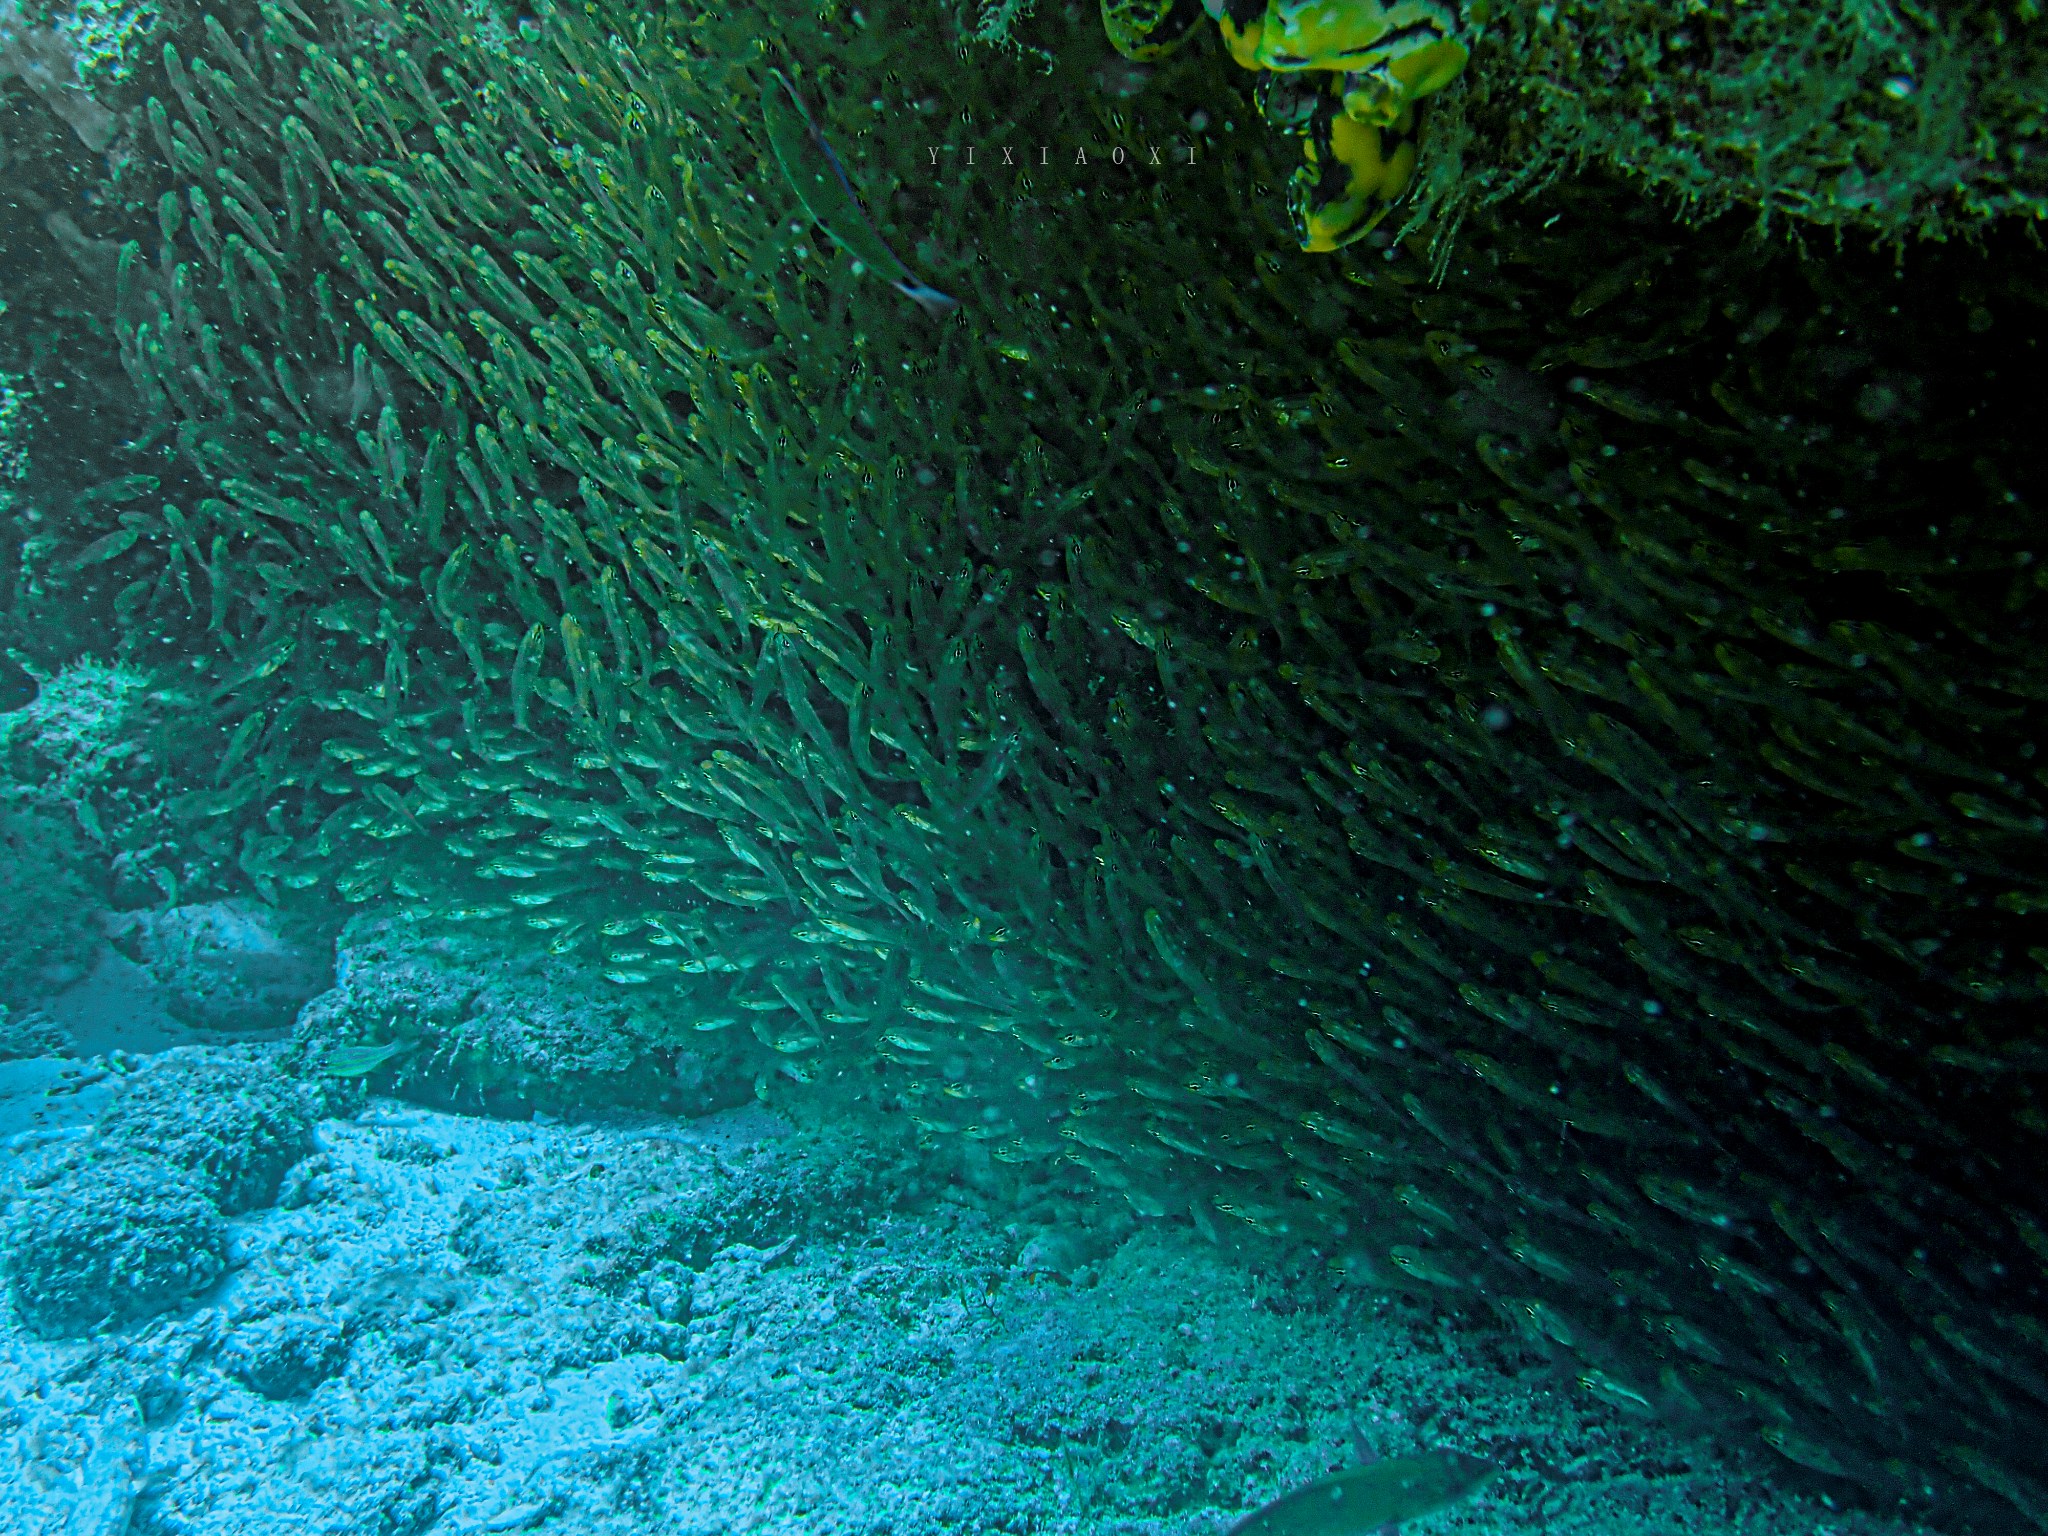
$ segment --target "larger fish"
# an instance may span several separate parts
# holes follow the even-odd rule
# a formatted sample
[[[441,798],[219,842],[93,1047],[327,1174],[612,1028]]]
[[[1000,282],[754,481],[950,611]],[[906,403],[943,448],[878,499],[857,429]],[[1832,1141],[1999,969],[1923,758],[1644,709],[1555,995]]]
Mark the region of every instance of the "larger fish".
[[[1363,1536],[1440,1510],[1471,1495],[1497,1471],[1495,1465],[1479,1457],[1451,1449],[1438,1449],[1416,1455],[1361,1464],[1289,1492],[1231,1526],[1225,1536]]]
[[[806,212],[834,241],[865,266],[883,275],[896,289],[934,319],[942,319],[960,306],[960,302],[921,281],[872,225],[836,153],[806,109],[794,86],[780,70],[772,69],[763,85],[763,119],[770,145]]]

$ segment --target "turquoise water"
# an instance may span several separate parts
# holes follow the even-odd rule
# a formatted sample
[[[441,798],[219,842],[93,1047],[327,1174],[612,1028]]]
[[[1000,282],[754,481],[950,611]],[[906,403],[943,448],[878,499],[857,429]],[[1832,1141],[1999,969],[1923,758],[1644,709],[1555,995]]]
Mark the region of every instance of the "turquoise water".
[[[98,1536],[283,1531],[1297,1532],[2008,1532],[2048,1521],[2048,1218],[2037,1188],[2046,957],[2033,419],[2043,290],[2024,231],[2029,21],[1911,14],[1621,21],[1594,2],[1505,16],[1450,5],[672,8],[272,2],[205,13],[0,7],[0,1138],[1,1530]]]

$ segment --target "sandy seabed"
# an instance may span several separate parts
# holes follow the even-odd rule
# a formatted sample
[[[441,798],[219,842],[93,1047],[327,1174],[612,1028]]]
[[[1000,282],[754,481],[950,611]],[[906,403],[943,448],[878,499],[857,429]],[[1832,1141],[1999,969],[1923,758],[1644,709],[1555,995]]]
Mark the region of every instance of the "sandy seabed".
[[[323,1119],[271,1206],[230,1219],[229,1272],[183,1308],[91,1339],[37,1340],[0,1301],[0,1532],[42,1536],[398,1536],[537,1530],[608,1536],[904,1536],[996,1532],[1057,1536],[1214,1536],[1281,1491],[1346,1465],[1358,1440],[1379,1456],[1450,1445],[1493,1458],[1502,1472],[1473,1499],[1406,1531],[1622,1536],[1904,1536],[1910,1529],[1785,1489],[1779,1464],[1717,1450],[1588,1398],[1566,1371],[1491,1319],[1349,1284],[1323,1264],[1220,1248],[1186,1226],[1007,1204],[966,1180],[903,1180],[902,1139],[880,1123],[805,1124],[758,1104],[695,1119],[504,1120],[376,1097],[349,1117]],[[284,1042],[228,1044],[150,1014],[145,986],[111,961],[73,990],[69,1033],[95,1055],[0,1062],[0,1200],[88,1141],[124,1077],[164,1049],[266,1061]]]

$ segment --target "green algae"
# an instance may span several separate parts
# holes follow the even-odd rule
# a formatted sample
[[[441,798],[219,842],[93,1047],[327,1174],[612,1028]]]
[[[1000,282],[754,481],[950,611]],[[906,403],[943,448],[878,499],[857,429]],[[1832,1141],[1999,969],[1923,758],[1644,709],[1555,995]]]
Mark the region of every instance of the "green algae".
[[[1766,225],[1835,231],[1888,244],[1972,236],[1994,220],[2042,218],[2048,202],[2039,170],[2042,124],[2036,106],[2048,77],[2048,41],[2036,6],[1982,3],[1932,9],[1913,4],[1654,6],[1635,0],[1573,0],[1528,7],[1472,0],[1460,18],[1472,57],[1463,79],[1431,104],[1406,233],[1435,224],[1440,260],[1465,210],[1527,196],[1589,163],[1630,178],[1693,220],[1749,209]],[[1001,45],[1030,30],[1028,5],[988,6],[972,36]]]

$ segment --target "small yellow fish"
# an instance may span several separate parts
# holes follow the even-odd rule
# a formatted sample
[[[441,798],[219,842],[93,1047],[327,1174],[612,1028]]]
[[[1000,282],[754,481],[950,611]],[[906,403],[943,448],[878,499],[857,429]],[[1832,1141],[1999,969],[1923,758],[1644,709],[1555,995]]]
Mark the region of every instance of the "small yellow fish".
[[[1225,1536],[1368,1536],[1382,1527],[1436,1512],[1471,1495],[1498,1470],[1492,1463],[1458,1450],[1438,1449],[1416,1455],[1361,1464],[1289,1492],[1230,1527]]]

